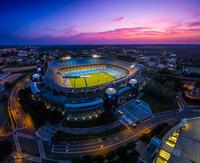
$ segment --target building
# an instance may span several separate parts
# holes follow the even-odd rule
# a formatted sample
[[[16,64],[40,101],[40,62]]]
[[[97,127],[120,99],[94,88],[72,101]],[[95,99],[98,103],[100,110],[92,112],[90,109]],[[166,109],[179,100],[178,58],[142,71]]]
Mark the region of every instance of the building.
[[[176,54],[171,54],[168,60],[168,69],[171,70],[175,70],[176,68],[176,61],[177,59]]]
[[[24,50],[20,50],[17,54],[18,57],[27,57],[28,56],[28,52]]]
[[[186,163],[193,162],[197,163],[200,162],[199,151],[200,153],[200,148],[199,144],[200,140],[200,132],[199,128],[200,122],[200,118],[193,118],[191,119],[187,119],[189,120],[184,119],[178,124],[175,126],[163,137],[162,144],[154,161],[154,163]]]
[[[30,84],[30,88],[35,95],[46,103],[47,107],[60,110],[68,119],[75,120],[84,120],[89,118],[96,117],[107,109],[114,109],[128,100],[137,96],[138,92],[138,88],[142,80],[142,75],[143,69],[141,65],[135,65],[112,58],[107,58],[99,57],[95,56],[91,57],[79,58],[75,58],[67,57],[56,60],[50,63],[45,74],[40,81],[36,81],[32,80],[33,84]]]

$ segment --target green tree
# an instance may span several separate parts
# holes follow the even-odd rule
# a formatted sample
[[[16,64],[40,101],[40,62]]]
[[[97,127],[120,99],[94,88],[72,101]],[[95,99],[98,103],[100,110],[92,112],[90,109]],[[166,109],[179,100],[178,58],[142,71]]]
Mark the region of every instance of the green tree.
[[[117,154],[121,159],[125,159],[127,155],[127,148],[124,146],[120,147],[117,149]]]
[[[72,162],[75,163],[82,163],[82,159],[80,157],[76,157],[72,159]]]
[[[109,151],[106,156],[106,157],[110,162],[116,155],[117,154],[113,151]]]
[[[6,82],[5,81],[4,85],[6,89],[10,89],[12,85],[10,84],[12,83]]]
[[[6,140],[7,141],[0,141],[0,160],[5,156],[6,156],[12,153],[13,149],[13,146],[11,142]]]
[[[93,157],[89,155],[85,155],[84,157],[83,155],[82,162],[85,163],[93,163]]]
[[[102,163],[104,160],[105,159],[104,156],[99,154],[100,155],[96,155],[94,158],[94,161],[98,163]]]

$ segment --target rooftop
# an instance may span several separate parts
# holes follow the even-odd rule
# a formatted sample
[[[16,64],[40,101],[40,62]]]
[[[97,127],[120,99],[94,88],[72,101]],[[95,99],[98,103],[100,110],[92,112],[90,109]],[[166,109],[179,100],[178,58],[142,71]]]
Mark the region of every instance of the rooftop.
[[[193,119],[189,119],[185,128],[179,129],[175,128],[175,129],[170,135],[166,137],[166,140],[163,139],[163,144],[159,152],[158,156],[156,160],[156,163],[163,163],[167,162],[171,163],[178,162],[186,162],[184,163],[191,162],[200,162],[200,154],[199,156],[200,148],[200,127],[199,129],[200,122],[200,118],[195,118]]]

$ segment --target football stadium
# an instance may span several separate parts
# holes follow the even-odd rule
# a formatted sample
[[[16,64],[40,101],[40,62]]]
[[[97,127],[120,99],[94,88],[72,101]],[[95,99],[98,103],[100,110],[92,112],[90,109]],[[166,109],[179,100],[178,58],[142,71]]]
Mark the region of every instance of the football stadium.
[[[33,76],[32,82],[30,83],[30,87],[34,95],[41,100],[45,101],[47,106],[51,108],[60,110],[68,119],[75,120],[83,120],[89,118],[96,117],[107,109],[114,109],[127,101],[131,98],[136,97],[138,93],[138,88],[142,79],[142,75],[143,69],[142,65],[133,64],[112,58],[104,57],[86,57],[76,58],[66,57],[56,60],[52,61],[48,66],[46,71],[42,74],[39,70],[36,75],[35,73]]]
[[[91,65],[70,67],[66,68],[66,67],[56,70],[56,75],[55,79],[58,84],[59,85],[63,87],[72,88],[78,88],[91,87],[100,85],[115,81],[116,80],[126,76],[128,73],[128,71],[122,68],[121,68],[107,64],[108,65]]]

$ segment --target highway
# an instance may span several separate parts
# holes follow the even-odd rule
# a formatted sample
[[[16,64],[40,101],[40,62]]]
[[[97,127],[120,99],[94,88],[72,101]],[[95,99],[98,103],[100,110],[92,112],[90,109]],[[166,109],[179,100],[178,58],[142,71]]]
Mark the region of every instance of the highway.
[[[18,100],[18,94],[19,90],[23,88],[29,81],[30,80],[28,76],[23,78],[22,78],[13,88],[9,97],[8,102],[8,110],[12,125],[13,130],[17,130],[20,129],[25,128],[33,130],[34,128],[34,126],[31,117],[22,110],[22,107],[19,101]]]
[[[3,68],[2,71],[5,72],[9,73],[7,72],[12,73],[23,72],[35,70],[37,67],[35,66],[26,66],[22,67],[16,67],[12,68],[14,67],[10,68]]]
[[[96,139],[91,141],[77,142],[73,142],[65,144],[52,144],[51,147],[46,143],[45,146],[46,151],[46,155],[48,158],[48,153],[52,153],[48,150],[51,148],[55,148],[56,146],[57,152],[53,151],[58,154],[53,157],[60,157],[58,153],[64,153],[70,155],[76,155],[91,154],[89,155],[103,153],[111,149],[114,149],[133,140],[136,140],[144,134],[147,133],[159,124],[164,123],[175,123],[179,122],[180,119],[186,117],[191,117],[200,116],[200,112],[196,111],[186,110],[182,112],[174,111],[168,112],[161,114],[159,114],[139,124],[138,124],[136,128],[130,128],[123,131],[119,133],[106,137],[105,140]]]
[[[26,139],[32,140],[33,143],[36,144],[36,148],[37,148],[41,156],[37,158],[39,159],[62,160],[70,159],[72,155],[73,156],[82,155],[88,154],[93,155],[106,153],[108,150],[112,150],[117,148],[118,147],[131,141],[136,140],[142,136],[143,134],[147,133],[157,125],[165,122],[174,124],[175,123],[179,122],[180,119],[186,117],[193,117],[200,116],[200,111],[184,110],[183,112],[173,111],[169,111],[164,113],[158,114],[138,124],[136,128],[130,128],[116,134],[107,136],[104,140],[99,139],[95,139],[87,141],[83,141],[71,142],[60,144],[50,144],[50,146],[48,142],[43,142],[37,138],[33,135],[27,135],[29,134],[20,133],[23,131],[17,131],[15,136],[17,136],[15,139],[21,138]],[[22,144],[20,142],[20,147],[17,142],[16,144],[18,149],[21,149],[21,144],[25,149],[26,148],[26,144]],[[36,157],[34,155],[30,156],[31,157]],[[18,142],[18,140],[15,141]]]
[[[65,160],[73,156],[89,154],[92,155],[97,154],[101,154],[106,152],[109,150],[115,149],[120,146],[134,140],[136,140],[146,133],[150,132],[153,128],[159,124],[164,123],[171,123],[176,124],[181,118],[188,117],[186,118],[200,116],[200,111],[194,111],[190,109],[184,108],[183,107],[183,111],[179,112],[180,111],[170,111],[163,113],[157,114],[150,118],[144,121],[139,123],[135,128],[131,127],[121,132],[111,135],[107,136],[104,140],[100,139],[89,140],[89,141],[70,142],[63,144],[50,144],[41,140],[37,139],[37,147],[41,156],[37,158],[39,163],[43,159],[61,160]],[[8,100],[8,109],[13,129],[16,132],[13,132],[13,136],[18,153],[21,151],[21,145],[18,139],[20,137],[24,139],[30,139],[33,135],[24,135],[22,129],[26,129],[34,131],[34,126],[31,117],[22,110],[22,107],[18,100],[18,94],[19,90],[23,88],[29,81],[29,77],[25,77],[18,82],[13,88],[11,92],[10,96]],[[29,156],[30,158],[35,156]],[[25,146],[27,145],[22,145]]]
[[[130,141],[138,138],[144,134],[149,132],[152,128],[161,123],[166,122],[172,121],[176,121],[176,117],[173,116],[173,114],[170,115],[153,118],[139,125],[138,126],[138,127],[134,129],[132,128],[127,129],[124,131],[105,138],[105,140],[104,141],[94,140],[92,143],[91,141],[82,143],[77,142],[73,143],[69,143],[68,148],[69,149],[67,153],[70,154],[92,154],[100,152],[100,153],[105,151],[104,150],[112,149],[117,147]],[[103,144],[103,149],[102,147]]]

